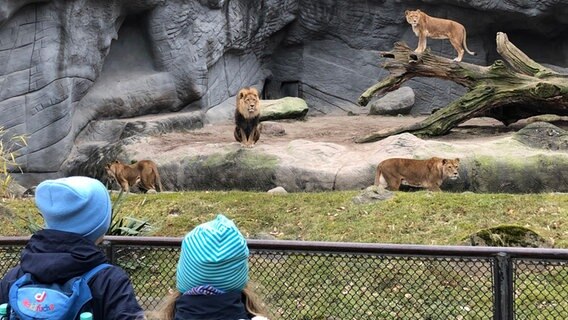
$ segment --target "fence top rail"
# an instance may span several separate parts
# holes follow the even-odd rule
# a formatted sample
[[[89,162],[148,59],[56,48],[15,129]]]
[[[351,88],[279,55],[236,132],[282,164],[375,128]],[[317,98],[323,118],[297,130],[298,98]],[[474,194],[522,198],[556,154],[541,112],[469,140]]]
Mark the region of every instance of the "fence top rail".
[[[335,253],[352,253],[373,254],[447,256],[460,257],[466,256],[471,257],[488,257],[508,255],[514,258],[530,258],[568,260],[568,249],[529,248],[511,247],[456,246],[426,245],[393,244],[373,243],[335,242],[309,241],[279,240],[268,240],[248,239],[247,242],[250,249],[255,250]],[[154,246],[179,247],[183,238],[179,237],[139,237],[117,236],[105,236],[103,244],[110,245],[135,246]],[[29,239],[28,235],[18,237],[0,237],[0,246],[25,245]]]

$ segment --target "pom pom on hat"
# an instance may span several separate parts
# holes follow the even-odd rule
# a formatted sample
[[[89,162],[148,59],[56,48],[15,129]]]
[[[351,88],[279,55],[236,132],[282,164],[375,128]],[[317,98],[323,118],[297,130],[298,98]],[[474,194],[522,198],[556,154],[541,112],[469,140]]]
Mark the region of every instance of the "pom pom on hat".
[[[46,228],[80,234],[84,237],[94,242],[99,238],[106,233],[110,225],[111,215],[111,203],[109,194],[105,186],[98,180],[86,177],[76,176],[52,180],[45,180],[37,186],[35,194],[35,202],[45,221]]]
[[[232,221],[220,214],[213,220],[197,226],[184,237],[182,244],[180,257],[178,262],[176,278],[178,291],[182,293],[199,286],[210,285],[225,292],[242,290],[248,282],[248,262],[249,250],[245,239]]]

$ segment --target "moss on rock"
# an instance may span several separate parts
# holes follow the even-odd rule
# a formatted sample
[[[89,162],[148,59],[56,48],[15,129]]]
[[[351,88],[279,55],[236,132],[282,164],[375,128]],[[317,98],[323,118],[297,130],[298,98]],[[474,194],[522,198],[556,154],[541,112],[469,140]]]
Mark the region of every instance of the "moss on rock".
[[[286,97],[281,99],[273,100],[261,100],[261,111],[260,120],[263,121],[285,119],[299,119],[303,118],[307,113],[309,109],[307,103],[303,99],[294,97]]]
[[[512,225],[503,225],[495,227],[481,230],[469,236],[464,240],[466,245],[479,246],[489,246],[512,247],[548,248],[552,247],[552,245],[542,237],[535,232],[525,227]]]
[[[551,191],[562,192],[567,192],[568,190],[566,167],[568,169],[568,157],[563,154],[538,154],[530,156],[524,157],[513,156],[509,157],[505,156],[496,157],[484,156],[477,156],[469,161],[470,166],[468,176],[471,191],[482,192],[534,193]]]
[[[178,177],[177,179],[184,190],[231,190],[233,189],[255,191],[265,191],[275,187],[275,172],[279,161],[277,157],[257,152],[253,150],[244,149],[239,147],[238,149],[225,152],[214,153],[206,156],[202,155],[183,159],[179,164],[171,164],[161,169],[169,175],[174,175]]]

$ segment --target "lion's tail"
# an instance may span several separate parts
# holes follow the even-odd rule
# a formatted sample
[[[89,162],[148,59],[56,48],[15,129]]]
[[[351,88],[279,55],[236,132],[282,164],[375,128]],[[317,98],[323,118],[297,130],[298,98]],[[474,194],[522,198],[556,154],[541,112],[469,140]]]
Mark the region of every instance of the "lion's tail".
[[[158,192],[162,192],[163,190],[161,182],[161,179],[157,169],[157,167],[156,167],[152,169],[155,170],[155,180],[156,187]]]
[[[469,50],[466,43],[466,37],[467,39],[466,35],[467,31],[466,33],[465,27],[464,29],[463,46],[466,51],[471,55],[475,56],[476,54],[476,53]]]
[[[380,169],[380,165],[378,166],[377,167],[375,178],[374,184],[375,186],[379,186],[380,184],[380,178],[382,174],[381,170]]]

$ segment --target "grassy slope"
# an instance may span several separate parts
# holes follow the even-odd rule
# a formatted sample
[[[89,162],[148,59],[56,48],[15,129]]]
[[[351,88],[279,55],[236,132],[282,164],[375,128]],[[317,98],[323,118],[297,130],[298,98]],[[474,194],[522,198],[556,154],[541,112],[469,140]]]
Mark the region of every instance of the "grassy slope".
[[[565,222],[568,215],[568,194],[534,194],[530,195],[414,192],[410,193],[399,192],[390,200],[368,205],[355,205],[350,201],[358,192],[297,193],[284,195],[233,191],[235,192],[187,192],[152,195],[131,194],[121,204],[119,214],[148,220],[154,228],[150,235],[161,236],[182,236],[196,225],[213,218],[215,214],[221,212],[234,219],[243,233],[249,237],[270,233],[278,239],[423,244],[452,245],[460,243],[464,237],[480,229],[505,224],[511,224],[528,227],[547,239],[552,239],[558,248],[568,248],[568,226]],[[0,235],[24,235],[29,233],[25,228],[25,218],[32,216],[37,222],[41,221],[31,199],[19,200],[6,200],[3,204],[12,210],[12,214],[0,215]]]

